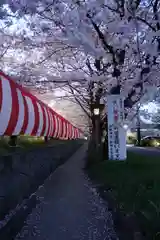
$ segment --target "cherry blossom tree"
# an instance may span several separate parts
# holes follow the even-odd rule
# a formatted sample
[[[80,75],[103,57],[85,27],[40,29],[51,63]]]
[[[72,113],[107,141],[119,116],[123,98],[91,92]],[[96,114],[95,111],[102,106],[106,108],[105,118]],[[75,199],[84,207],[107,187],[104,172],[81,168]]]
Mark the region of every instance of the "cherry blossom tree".
[[[129,108],[136,102],[143,91],[145,84],[150,84],[154,81],[155,84],[159,84],[158,79],[156,79],[159,69],[158,57],[159,51],[159,21],[158,17],[159,1],[124,1],[120,0],[108,1],[79,1],[64,0],[60,1],[52,1],[44,0],[42,1],[34,1],[34,3],[27,1],[7,1],[14,13],[18,10],[19,16],[25,17],[28,21],[31,30],[35,33],[42,37],[46,36],[51,38],[55,37],[62,40],[66,43],[77,48],[97,61],[96,65],[99,69],[98,75],[103,76],[106,83],[108,93],[113,86],[121,85],[121,90],[128,93],[126,104]],[[98,79],[96,74],[95,78]]]
[[[132,108],[135,103],[141,100],[150,85],[159,86],[159,59],[160,41],[159,0],[141,0],[127,1],[123,0],[101,1],[94,0],[82,1],[65,0],[21,1],[11,1],[3,2],[9,5],[10,11],[4,4],[1,8],[1,19],[9,22],[9,30],[14,24],[14,18],[18,18],[25,26],[24,30],[19,30],[16,35],[20,40],[24,40],[23,44],[26,56],[22,65],[22,60],[18,63],[19,69],[15,68],[20,78],[32,83],[41,89],[45,89],[46,84],[48,89],[52,81],[52,89],[58,84],[68,83],[65,87],[74,97],[77,95],[77,90],[86,94],[89,87],[90,91],[88,94],[90,100],[93,95],[94,101],[97,96],[97,101],[114,91],[119,90],[125,95],[125,109]],[[79,95],[74,99],[84,106],[83,98]],[[18,46],[22,51],[22,46]],[[33,56],[37,56],[36,61]],[[39,76],[38,82],[36,77]],[[28,81],[25,77],[28,76]]]

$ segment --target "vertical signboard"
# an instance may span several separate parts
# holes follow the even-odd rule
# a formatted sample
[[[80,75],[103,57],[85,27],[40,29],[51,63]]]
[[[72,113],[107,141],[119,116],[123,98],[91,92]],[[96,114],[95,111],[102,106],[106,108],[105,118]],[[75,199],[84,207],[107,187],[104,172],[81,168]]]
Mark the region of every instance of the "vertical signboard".
[[[107,106],[108,126],[108,141],[109,155],[109,159],[112,160],[125,160],[126,158],[126,131],[123,127],[124,119],[124,101],[122,96],[120,95],[109,95],[107,101]]]

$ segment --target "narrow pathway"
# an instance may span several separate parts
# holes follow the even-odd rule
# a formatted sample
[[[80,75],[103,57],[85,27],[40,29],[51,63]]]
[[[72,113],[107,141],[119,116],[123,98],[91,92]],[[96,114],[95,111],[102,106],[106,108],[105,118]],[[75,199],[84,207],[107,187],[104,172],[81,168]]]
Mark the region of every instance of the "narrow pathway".
[[[160,156],[160,150],[159,148],[149,147],[143,147],[131,146],[127,146],[128,151],[130,151],[144,155],[151,156]]]
[[[25,225],[21,231],[17,236],[15,240],[25,239],[26,240],[66,240],[113,240],[117,239],[113,226],[112,217],[111,213],[107,211],[107,206],[100,198],[83,172],[84,162],[84,157],[86,146],[84,146],[76,152],[66,163],[57,169],[45,183],[44,186],[37,191],[37,197],[39,198],[40,202],[27,219]]]

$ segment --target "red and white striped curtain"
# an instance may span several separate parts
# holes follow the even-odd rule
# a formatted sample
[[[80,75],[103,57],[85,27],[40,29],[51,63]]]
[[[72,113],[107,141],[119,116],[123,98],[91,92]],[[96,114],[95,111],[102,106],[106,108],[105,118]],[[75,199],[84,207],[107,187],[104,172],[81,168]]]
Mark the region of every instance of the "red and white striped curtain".
[[[28,92],[23,88],[12,80],[2,72],[0,72],[0,135],[9,135],[7,136],[25,134],[35,136],[45,136],[64,139],[73,138],[71,139],[79,138],[80,134],[78,129],[76,128],[70,123],[45,104],[39,100],[33,95]]]

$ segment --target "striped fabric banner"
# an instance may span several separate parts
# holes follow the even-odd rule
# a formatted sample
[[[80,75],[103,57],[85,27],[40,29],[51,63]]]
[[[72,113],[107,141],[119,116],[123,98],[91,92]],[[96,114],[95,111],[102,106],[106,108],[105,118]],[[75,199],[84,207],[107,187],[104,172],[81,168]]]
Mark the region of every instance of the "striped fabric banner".
[[[31,94],[22,87],[16,83],[2,72],[0,72],[0,136],[5,135],[9,136],[16,135],[25,134],[35,136],[45,136],[64,139],[72,138],[73,139],[79,138],[80,134],[79,129],[74,127],[74,126],[48,106],[39,100],[33,95]]]

